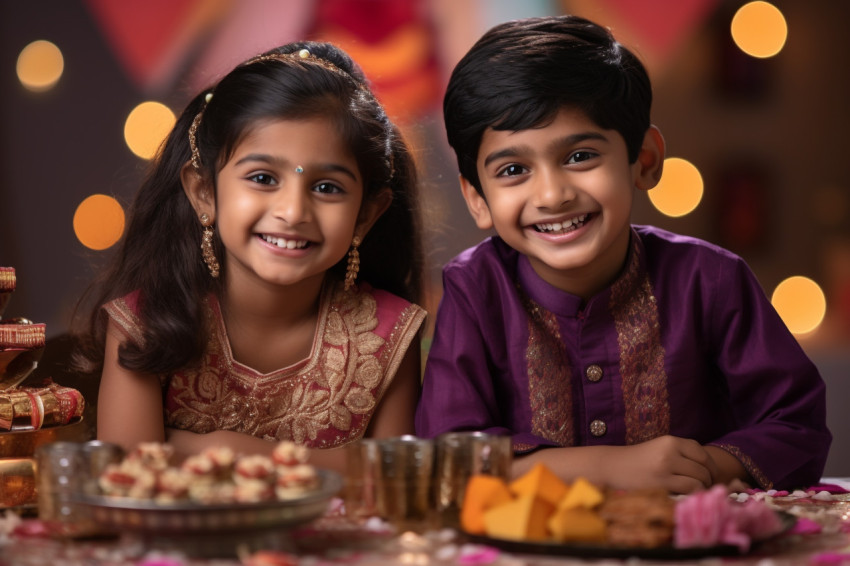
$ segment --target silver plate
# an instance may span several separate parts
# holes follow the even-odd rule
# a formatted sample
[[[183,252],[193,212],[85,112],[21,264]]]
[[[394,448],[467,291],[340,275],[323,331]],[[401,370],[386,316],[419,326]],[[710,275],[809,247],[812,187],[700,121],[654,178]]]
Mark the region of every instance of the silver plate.
[[[88,507],[92,519],[105,530],[122,533],[129,531],[144,534],[173,537],[200,535],[208,535],[212,533],[234,533],[267,529],[284,529],[308,523],[320,517],[327,511],[330,500],[341,490],[342,482],[340,475],[329,470],[317,470],[321,484],[317,490],[297,499],[252,503],[214,504],[208,505],[190,502],[180,502],[169,504],[161,504],[153,501],[85,494],[79,495],[76,502]]]

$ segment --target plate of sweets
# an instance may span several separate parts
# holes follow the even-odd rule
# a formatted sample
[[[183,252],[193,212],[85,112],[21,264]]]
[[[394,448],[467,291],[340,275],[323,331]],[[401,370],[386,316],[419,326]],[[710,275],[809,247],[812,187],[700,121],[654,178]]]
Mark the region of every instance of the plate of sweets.
[[[93,521],[107,532],[136,534],[148,539],[167,539],[185,542],[195,539],[207,549],[235,551],[235,543],[306,524],[324,515],[332,499],[341,490],[342,480],[338,473],[316,468],[308,463],[308,449],[285,440],[277,444],[271,456],[237,454],[227,447],[212,447],[190,456],[177,466],[170,463],[174,448],[164,443],[142,443],[119,462],[108,465],[98,477],[97,484],[78,496],[78,502],[89,509]]]
[[[460,515],[461,527],[471,542],[487,545],[518,554],[542,554],[594,558],[682,560],[714,556],[739,556],[749,553],[755,546],[792,528],[795,519],[792,515],[775,511],[760,501],[752,500],[742,503],[730,498],[725,488],[721,486],[675,498],[662,489],[622,490],[604,489],[580,477],[570,484],[563,482],[543,464],[537,464],[524,475],[509,483],[495,476],[473,475],[468,482]]]

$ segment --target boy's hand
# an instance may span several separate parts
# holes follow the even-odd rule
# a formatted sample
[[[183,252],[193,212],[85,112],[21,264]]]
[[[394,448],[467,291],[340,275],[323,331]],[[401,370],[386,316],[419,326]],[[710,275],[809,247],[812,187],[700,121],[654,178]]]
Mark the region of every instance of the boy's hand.
[[[663,487],[672,493],[683,494],[710,487],[718,476],[717,465],[707,450],[696,441],[672,436],[663,436],[640,444],[613,448],[604,458],[603,475],[607,476],[607,484],[614,487],[629,488]]]

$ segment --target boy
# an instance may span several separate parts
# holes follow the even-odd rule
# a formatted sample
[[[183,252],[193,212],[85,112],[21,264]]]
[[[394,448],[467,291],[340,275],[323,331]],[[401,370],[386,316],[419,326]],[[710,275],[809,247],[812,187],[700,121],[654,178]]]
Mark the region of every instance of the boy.
[[[650,124],[651,84],[642,63],[599,25],[574,16],[529,19],[501,24],[485,34],[456,66],[445,94],[444,113],[448,139],[458,158],[461,188],[471,214],[480,229],[494,229],[497,235],[460,254],[444,268],[444,289],[416,416],[418,435],[428,437],[454,430],[481,430],[512,435],[516,457],[513,472],[518,475],[540,460],[568,481],[579,476],[616,488],[662,487],[674,493],[687,493],[718,483],[755,485],[767,489],[809,485],[819,481],[832,437],[825,424],[825,386],[818,373],[767,300],[755,277],[740,258],[711,244],[650,227],[629,225],[634,192],[652,189],[661,177],[665,143],[658,129]]]

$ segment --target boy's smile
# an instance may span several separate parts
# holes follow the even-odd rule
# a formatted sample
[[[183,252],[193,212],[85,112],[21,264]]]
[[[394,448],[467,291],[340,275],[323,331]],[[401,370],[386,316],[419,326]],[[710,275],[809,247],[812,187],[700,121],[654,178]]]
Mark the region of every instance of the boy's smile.
[[[635,187],[650,189],[658,180],[648,174],[648,163],[654,164],[663,158],[663,141],[653,128],[647,133],[641,155],[635,163],[629,163],[625,142],[618,132],[601,128],[578,110],[567,108],[560,111],[551,123],[542,127],[517,131],[487,129],[482,136],[477,167],[484,198],[463,178],[462,189],[471,213],[481,229],[493,228],[506,243],[529,258],[531,265],[539,276],[554,286],[587,299],[609,284],[618,274],[626,257],[630,234],[630,215]]]

